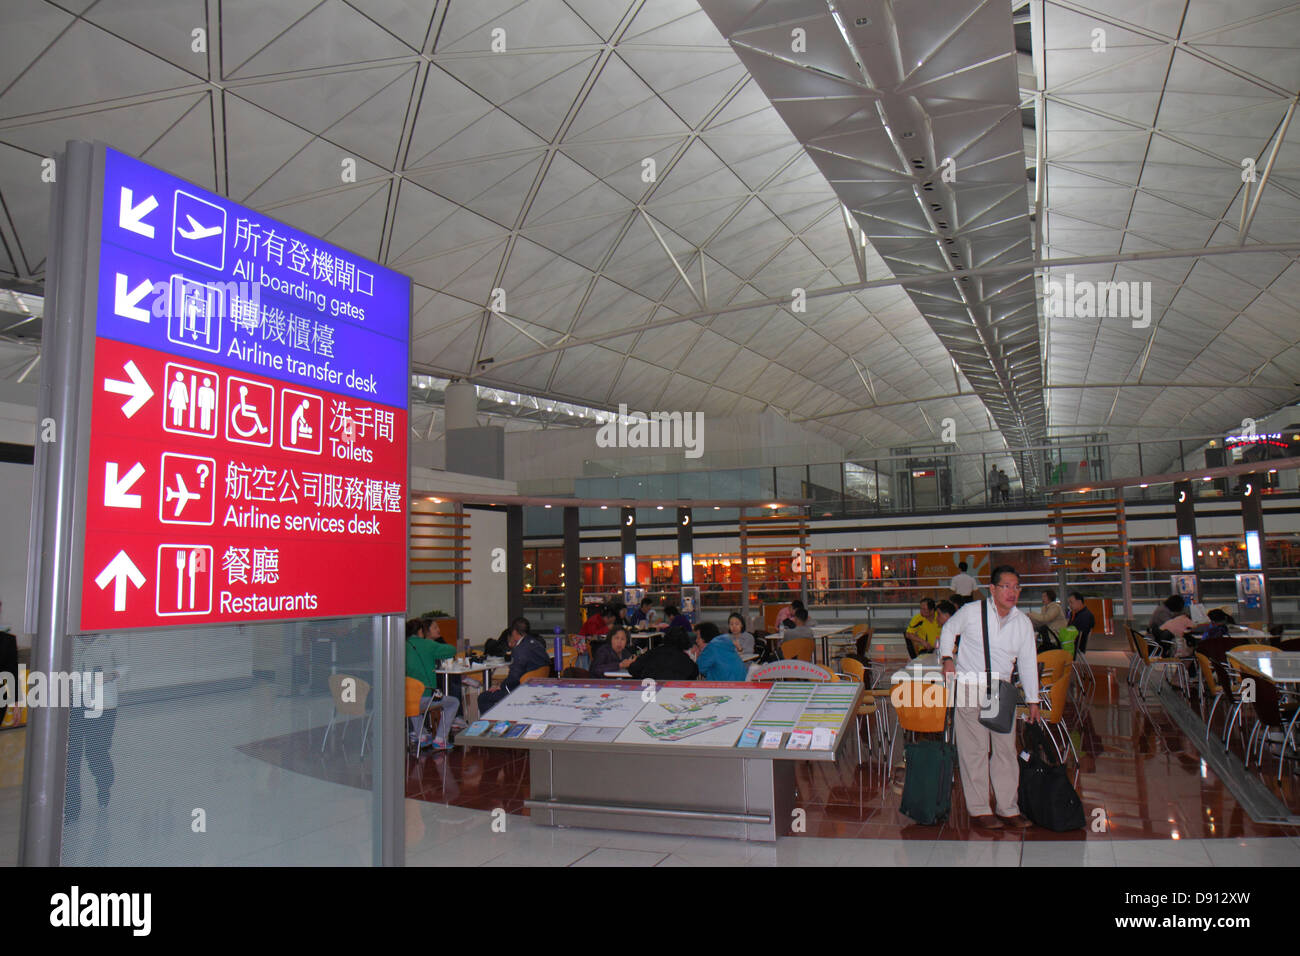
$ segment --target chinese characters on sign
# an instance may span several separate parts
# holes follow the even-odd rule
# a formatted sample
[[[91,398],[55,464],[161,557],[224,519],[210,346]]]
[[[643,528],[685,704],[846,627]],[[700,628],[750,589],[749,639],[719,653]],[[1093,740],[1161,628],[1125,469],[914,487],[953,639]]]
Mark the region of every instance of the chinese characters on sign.
[[[409,279],[119,154],[106,149],[99,261],[91,436],[82,569],[81,629],[153,626],[183,619],[212,623],[405,611]]]

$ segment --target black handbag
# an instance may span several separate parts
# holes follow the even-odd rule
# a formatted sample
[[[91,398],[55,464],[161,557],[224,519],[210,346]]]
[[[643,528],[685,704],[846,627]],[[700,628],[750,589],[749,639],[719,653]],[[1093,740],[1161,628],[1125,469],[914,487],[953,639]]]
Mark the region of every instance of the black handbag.
[[[1026,727],[1027,759],[1023,752],[1019,759],[1020,771],[1018,791],[1019,810],[1034,824],[1056,832],[1063,832],[1085,828],[1086,820],[1081,800],[1071,783],[1065,766],[1057,760],[1055,749],[1037,724],[1028,723]]]
[[[1014,728],[1018,695],[1014,684],[1008,680],[993,681],[991,670],[990,649],[988,630],[988,601],[981,601],[981,616],[986,675],[986,683],[978,720],[981,725],[993,732],[1001,734],[1011,733]]]

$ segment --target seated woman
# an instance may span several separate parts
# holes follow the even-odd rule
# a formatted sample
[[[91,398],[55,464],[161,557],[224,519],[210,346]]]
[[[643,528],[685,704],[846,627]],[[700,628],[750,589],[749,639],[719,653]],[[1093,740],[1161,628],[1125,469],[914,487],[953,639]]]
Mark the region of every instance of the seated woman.
[[[680,612],[677,606],[670,604],[666,604],[664,608],[664,616],[665,622],[662,626],[666,628],[677,627],[682,627],[689,631],[692,627],[690,620],[686,615]]]
[[[1149,623],[1149,633],[1160,645],[1167,656],[1171,652],[1174,639],[1177,635],[1168,627],[1170,621],[1184,613],[1185,602],[1182,596],[1178,594],[1173,594],[1164,600],[1155,610],[1152,614]]]
[[[624,670],[635,660],[635,654],[628,649],[628,633],[625,627],[617,627],[610,633],[608,641],[597,648],[590,669],[593,677],[604,678],[611,671]]]
[[[745,628],[744,618],[738,612],[732,612],[728,618],[728,626],[729,634],[738,653],[743,657],[754,653],[754,638]]]
[[[589,613],[579,632],[580,636],[586,637],[597,636],[605,633],[609,628],[605,615],[606,608],[602,605],[592,604],[589,609]]]

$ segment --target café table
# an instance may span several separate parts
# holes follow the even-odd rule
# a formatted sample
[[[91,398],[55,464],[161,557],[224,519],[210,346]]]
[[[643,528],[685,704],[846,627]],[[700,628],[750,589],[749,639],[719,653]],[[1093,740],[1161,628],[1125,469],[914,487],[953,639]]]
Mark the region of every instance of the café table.
[[[437,673],[443,677],[445,695],[450,693],[450,677],[454,675],[459,676],[471,675],[480,672],[484,674],[483,681],[486,690],[490,680],[490,673],[500,667],[506,666],[504,659],[486,659],[482,664],[469,663],[459,664],[453,660],[444,662],[437,668]]]
[[[851,634],[853,625],[833,624],[827,625],[813,625],[811,629],[815,638],[819,639],[821,644],[821,660],[817,662],[828,668],[830,659],[828,641],[831,636]]]
[[[1300,652],[1272,650],[1268,651],[1231,649],[1227,653],[1227,657],[1242,669],[1261,675],[1277,685],[1292,688],[1300,686]]]

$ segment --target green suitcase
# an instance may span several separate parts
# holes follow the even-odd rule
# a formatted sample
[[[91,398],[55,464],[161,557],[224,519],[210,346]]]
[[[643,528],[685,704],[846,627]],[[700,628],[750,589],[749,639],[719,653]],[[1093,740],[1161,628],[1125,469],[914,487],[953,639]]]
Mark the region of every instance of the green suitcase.
[[[956,754],[955,745],[937,740],[922,740],[906,744],[905,751],[907,767],[901,803],[899,808],[902,813],[920,824],[929,825],[947,818],[950,812]]]

